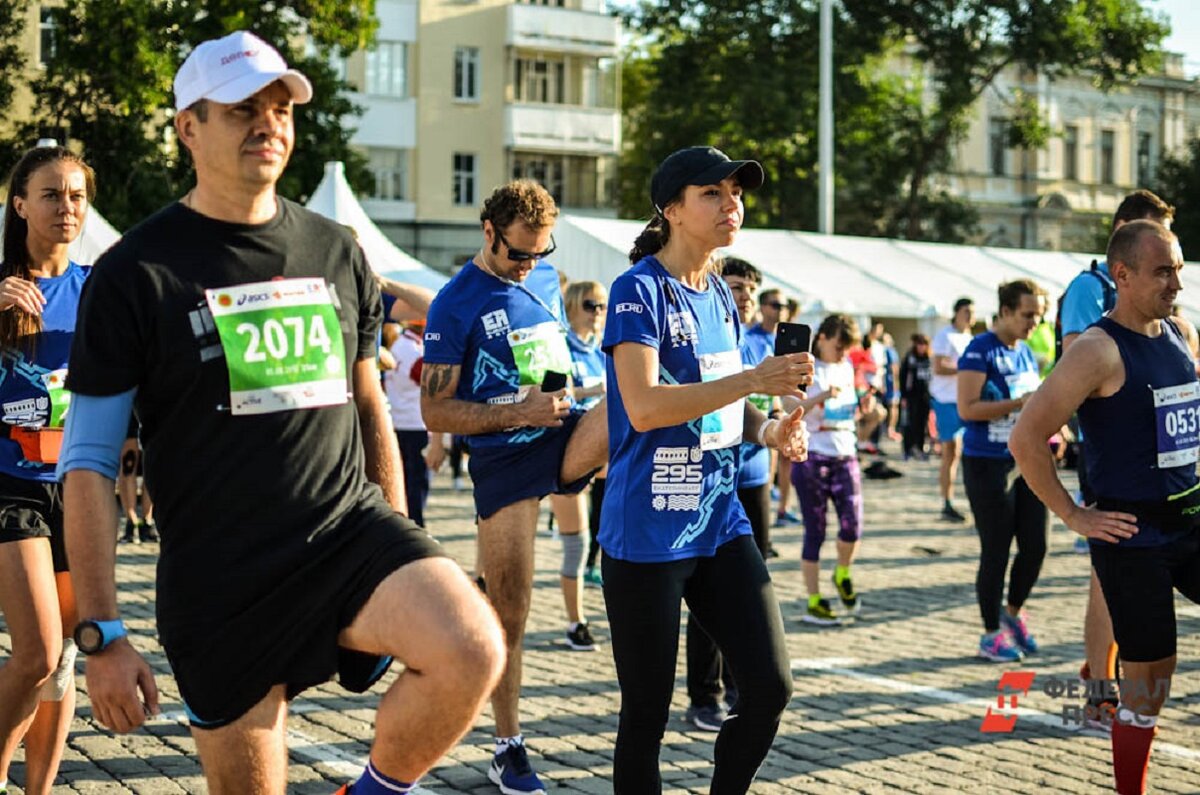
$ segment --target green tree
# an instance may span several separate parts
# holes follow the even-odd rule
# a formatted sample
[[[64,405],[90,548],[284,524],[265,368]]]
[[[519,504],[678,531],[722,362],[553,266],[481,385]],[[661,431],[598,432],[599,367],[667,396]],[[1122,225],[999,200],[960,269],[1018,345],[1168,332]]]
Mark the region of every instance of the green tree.
[[[953,144],[962,139],[974,104],[1008,66],[1035,70],[1052,78],[1087,71],[1103,86],[1140,75],[1157,64],[1157,47],[1168,27],[1133,0],[842,0],[834,5],[837,231],[955,241],[972,233],[976,216],[972,207],[943,190],[933,178],[949,169]],[[654,163],[680,146],[706,142],[727,149],[732,156],[759,158],[768,174],[768,184],[747,201],[750,223],[814,229],[816,216],[818,0],[646,0],[626,17],[645,43],[626,57],[626,148],[622,162],[622,212],[639,217],[649,212],[645,192]],[[1017,93],[1010,97],[1011,144],[1031,148],[1042,147],[1052,133],[1033,98]]]
[[[26,61],[20,45],[25,28],[25,20],[28,9],[28,0],[0,0],[0,119],[8,119],[19,86],[23,83]],[[3,172],[15,161],[16,147],[0,138],[0,179],[3,179]]]
[[[1051,78],[1084,73],[1092,75],[1098,86],[1107,88],[1122,80],[1133,79],[1160,65],[1160,43],[1170,30],[1165,20],[1144,8],[1139,0],[924,0],[920,2],[891,2],[887,0],[842,0],[842,8],[852,22],[879,40],[905,46],[929,74],[934,100],[921,103],[910,130],[909,145],[908,193],[901,212],[907,237],[920,236],[925,188],[931,177],[948,166],[950,146],[960,138],[972,107],[1005,69],[1013,66]],[[1042,147],[1051,133],[1031,97],[1013,96],[1010,144],[1030,148]]]
[[[351,184],[361,188],[370,184],[363,157],[349,148],[353,120],[361,111],[338,90],[346,88],[329,66],[332,54],[345,54],[371,42],[374,32],[373,0],[301,0],[269,2],[177,0],[168,4],[157,0],[71,0],[53,12],[58,38],[56,56],[31,86],[36,100],[33,117],[19,132],[26,141],[45,134],[78,144],[97,173],[100,206],[117,227],[126,228],[183,193],[192,180],[190,158],[174,141],[172,78],[183,59],[197,43],[239,29],[251,29],[281,50],[285,58],[309,77],[314,86],[314,101],[296,109],[297,140],[292,160],[279,186],[281,194],[303,202],[319,182],[325,160],[344,160]]]
[[[1184,149],[1164,157],[1157,170],[1153,191],[1176,208],[1172,229],[1179,238],[1186,259],[1193,260],[1200,258],[1200,138],[1192,138]]]

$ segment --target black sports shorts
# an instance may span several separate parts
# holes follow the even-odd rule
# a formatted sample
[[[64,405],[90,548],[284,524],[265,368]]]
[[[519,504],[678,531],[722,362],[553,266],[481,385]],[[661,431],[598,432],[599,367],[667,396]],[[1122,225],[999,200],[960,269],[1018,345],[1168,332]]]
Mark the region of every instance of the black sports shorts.
[[[350,510],[333,530],[327,531],[312,557],[265,599],[246,607],[238,614],[195,626],[161,626],[163,645],[193,727],[213,729],[234,722],[265,697],[273,686],[286,684],[288,699],[337,675],[342,685],[356,693],[366,691],[387,669],[390,659],[341,649],[336,641],[341,630],[349,626],[381,582],[397,569],[417,560],[445,555],[440,546],[422,528],[391,509],[382,499],[368,499]],[[219,572],[212,587],[221,588]],[[403,617],[397,617],[397,627],[403,627]]]
[[[1111,617],[1121,659],[1131,662],[1151,662],[1172,656],[1176,653],[1177,630],[1174,603],[1174,590],[1178,590],[1191,601],[1200,603],[1200,533],[1191,531],[1174,536],[1164,545],[1144,547],[1124,547],[1094,544],[1090,545],[1092,565],[1099,579]]]
[[[559,481],[568,442],[582,415],[574,414],[565,418],[562,426],[548,429],[531,442],[520,445],[490,446],[472,445],[468,465],[473,484],[474,499],[478,516],[485,519],[507,506],[531,497],[542,498],[552,494],[577,494],[586,487],[598,469],[571,483],[564,484]]]
[[[64,532],[62,493],[60,483],[28,480],[0,473],[0,543],[43,537],[49,539],[55,573],[68,571]]]

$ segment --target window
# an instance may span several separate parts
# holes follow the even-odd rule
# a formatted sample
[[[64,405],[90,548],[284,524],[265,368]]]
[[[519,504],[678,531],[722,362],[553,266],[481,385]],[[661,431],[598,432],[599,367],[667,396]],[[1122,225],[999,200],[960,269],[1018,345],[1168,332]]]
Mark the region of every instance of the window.
[[[1115,133],[1111,130],[1102,130],[1101,134],[1100,153],[1100,183],[1110,185],[1115,183]]]
[[[530,179],[536,181],[546,188],[558,204],[564,204],[564,157],[519,155],[514,158],[512,179]]]
[[[477,101],[479,97],[479,49],[472,47],[458,47],[455,51],[454,78],[454,99],[465,100]]]
[[[565,63],[561,61],[547,61],[540,58],[518,58],[516,62],[515,93],[517,101],[524,102],[551,103],[563,104],[565,100]]]
[[[532,5],[538,5],[556,7],[564,7],[564,0],[519,0],[517,1]]]
[[[57,26],[55,22],[52,9],[43,6],[40,10],[40,22],[39,26],[40,38],[39,63],[44,66],[54,59],[56,53],[57,37]]]
[[[1151,134],[1148,132],[1138,132],[1137,160],[1137,182],[1144,185],[1151,181],[1153,177],[1151,166]]]
[[[454,153],[453,158],[453,205],[458,206],[473,206],[476,201],[475,192],[476,194],[475,154]]]
[[[400,201],[408,198],[407,181],[408,151],[403,149],[381,148],[369,148],[367,152],[368,168],[374,176],[374,188],[370,197],[376,199]]]
[[[1078,180],[1078,127],[1073,125],[1065,126],[1063,140],[1063,178],[1067,180]]]
[[[378,96],[403,97],[407,96],[407,61],[408,57],[407,42],[380,41],[374,49],[366,53],[366,93]]]
[[[991,119],[989,123],[989,158],[991,175],[1004,176],[1007,170],[1006,165],[1009,124],[1006,119]]]

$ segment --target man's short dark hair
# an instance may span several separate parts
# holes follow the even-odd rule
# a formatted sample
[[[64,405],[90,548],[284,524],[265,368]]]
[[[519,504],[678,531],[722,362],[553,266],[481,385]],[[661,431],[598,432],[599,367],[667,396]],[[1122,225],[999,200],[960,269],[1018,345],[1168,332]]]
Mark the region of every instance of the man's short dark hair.
[[[1020,305],[1021,299],[1026,295],[1030,295],[1036,298],[1046,293],[1037,283],[1030,279],[1019,279],[1001,284],[998,289],[998,304],[1000,308],[1007,308],[1014,312]]]
[[[964,297],[956,301],[953,306],[953,315],[955,316],[964,308],[969,307],[974,305],[974,301],[970,298]]]
[[[1111,265],[1120,263],[1135,270],[1141,265],[1138,260],[1143,238],[1147,236],[1154,236],[1165,241],[1174,242],[1177,236],[1156,221],[1141,219],[1128,222],[1115,231],[1110,239],[1106,253],[1106,261]]]
[[[781,294],[780,290],[776,288],[770,288],[759,292],[759,301],[760,307],[769,303],[780,302]]]
[[[757,285],[761,285],[762,281],[762,277],[760,272],[757,268],[747,261],[738,257],[728,256],[723,259],[722,266],[722,276],[731,276],[740,277],[752,281]]]
[[[1113,228],[1120,222],[1127,223],[1133,221],[1146,219],[1160,223],[1173,221],[1175,210],[1174,206],[1170,205],[1151,191],[1144,189],[1140,189],[1127,195],[1117,209],[1113,217]]]

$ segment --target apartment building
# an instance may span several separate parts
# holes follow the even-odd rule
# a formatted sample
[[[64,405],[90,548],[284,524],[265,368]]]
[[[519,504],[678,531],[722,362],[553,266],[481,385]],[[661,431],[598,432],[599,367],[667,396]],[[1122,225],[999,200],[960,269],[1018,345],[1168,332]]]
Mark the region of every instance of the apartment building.
[[[1162,72],[1103,93],[1086,75],[1050,81],[1043,76],[1009,69],[978,103],[965,138],[955,149],[953,167],[939,179],[951,192],[969,199],[980,212],[980,243],[988,245],[1061,250],[1092,250],[1101,228],[1101,219],[1110,217],[1123,197],[1135,188],[1151,186],[1164,155],[1182,149],[1188,140],[1200,134],[1200,83],[1184,74],[1183,55],[1167,54]],[[1036,151],[1011,149],[1007,144],[1007,126],[1015,90],[1035,98],[1055,134],[1045,148]]]
[[[366,153],[376,182],[370,195],[362,198],[367,213],[398,245],[430,265],[447,271],[467,260],[479,247],[478,211],[482,200],[494,187],[514,177],[530,177],[544,184],[566,211],[615,215],[615,172],[620,143],[618,47],[620,23],[604,9],[604,0],[549,0],[529,3],[506,0],[377,0],[376,11],[380,24],[374,48],[354,54],[341,65],[356,102],[366,108],[352,142]]]

